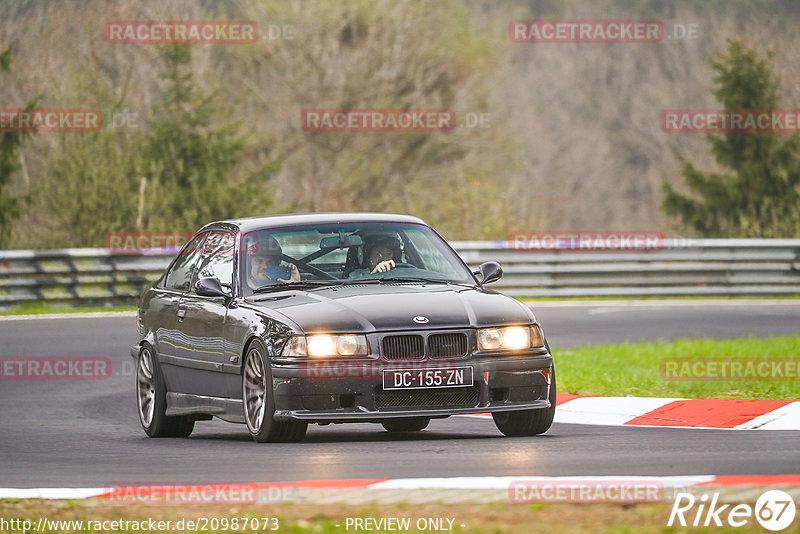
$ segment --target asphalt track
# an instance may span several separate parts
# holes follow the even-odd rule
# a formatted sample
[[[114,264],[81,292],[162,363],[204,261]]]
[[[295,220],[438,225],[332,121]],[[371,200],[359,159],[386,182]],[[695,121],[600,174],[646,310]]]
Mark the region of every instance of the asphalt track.
[[[313,479],[437,477],[455,476],[777,474],[800,472],[800,449],[796,446],[800,431],[741,431],[615,427],[557,424],[543,437],[503,438],[489,418],[457,417],[432,422],[427,431],[412,437],[391,436],[374,424],[311,426],[305,442],[294,444],[257,444],[251,441],[244,426],[215,421],[198,423],[190,439],[147,439],[138,424],[133,391],[133,364],[126,348],[136,340],[133,317],[0,320],[0,356],[108,356],[114,368],[110,379],[90,381],[0,381],[0,487],[99,487],[123,484],[293,481]],[[681,302],[643,302],[630,305],[613,303],[533,305],[553,348],[595,343],[686,337],[732,338],[750,334],[757,336],[800,333],[800,302],[764,303],[747,302],[718,304]]]

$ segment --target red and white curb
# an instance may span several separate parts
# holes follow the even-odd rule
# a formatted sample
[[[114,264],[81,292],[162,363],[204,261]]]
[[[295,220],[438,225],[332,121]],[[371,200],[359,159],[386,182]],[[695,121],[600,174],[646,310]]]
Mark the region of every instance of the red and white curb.
[[[535,490],[538,501],[567,502],[616,502],[614,495],[623,495],[644,488],[658,488],[658,501],[671,501],[677,492],[701,492],[713,490],[721,493],[726,501],[747,500],[767,488],[780,487],[796,498],[800,497],[800,474],[773,475],[599,476],[562,476],[556,477],[530,476],[319,480],[284,482],[166,486],[119,486],[100,488],[0,488],[0,499],[97,499],[96,503],[145,505],[154,504],[256,504],[291,502],[339,503],[394,502],[487,502],[492,501],[525,502]],[[564,499],[564,488],[572,489],[572,498]],[[249,499],[236,501],[233,496],[249,495]],[[653,501],[649,494],[645,501]]]
[[[599,397],[558,394],[554,422],[561,423],[624,426],[718,429],[800,430],[800,402],[779,401],[697,399],[630,397]],[[491,414],[475,414],[480,417],[486,417]]]
[[[784,430],[800,430],[800,402],[780,401],[656,398],[630,397],[591,397],[574,396],[561,398],[556,411],[556,421],[563,423],[694,428]]]

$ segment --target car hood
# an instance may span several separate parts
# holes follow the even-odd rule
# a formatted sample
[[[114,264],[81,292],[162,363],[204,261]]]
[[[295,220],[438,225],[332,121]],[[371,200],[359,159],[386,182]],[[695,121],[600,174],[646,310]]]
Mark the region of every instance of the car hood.
[[[260,308],[272,310],[283,316],[303,333],[338,332],[366,332],[419,329],[460,328],[520,324],[525,324],[535,321],[532,311],[521,303],[507,296],[486,289],[434,284],[390,284],[375,286],[363,284],[303,291],[294,290],[249,300]],[[427,318],[427,322],[420,323],[414,321],[415,316]]]

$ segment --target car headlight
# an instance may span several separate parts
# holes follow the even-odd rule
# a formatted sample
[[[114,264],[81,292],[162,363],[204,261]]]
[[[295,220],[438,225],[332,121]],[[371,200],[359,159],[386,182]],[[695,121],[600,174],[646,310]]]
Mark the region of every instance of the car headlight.
[[[286,344],[282,352],[282,356],[303,356],[320,357],[343,356],[368,356],[368,347],[365,335],[345,334],[336,335],[320,334],[306,336],[294,336]]]
[[[532,326],[515,326],[496,328],[488,328],[478,330],[478,350],[516,350],[530,348],[544,347],[543,337],[540,328],[537,324]]]

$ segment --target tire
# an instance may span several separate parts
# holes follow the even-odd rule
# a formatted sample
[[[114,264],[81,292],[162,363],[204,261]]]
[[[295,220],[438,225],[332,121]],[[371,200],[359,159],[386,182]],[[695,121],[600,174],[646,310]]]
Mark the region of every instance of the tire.
[[[242,396],[245,421],[251,436],[253,440],[260,443],[271,442],[297,442],[303,439],[307,431],[307,422],[279,422],[274,420],[275,405],[272,393],[272,380],[271,369],[266,354],[266,347],[258,340],[254,340],[247,349],[242,370]]]
[[[429,425],[430,419],[428,418],[404,418],[402,419],[397,419],[386,421],[381,423],[385,430],[392,433],[411,432],[421,431]]]
[[[137,361],[136,384],[137,405],[140,423],[146,434],[151,438],[168,437],[187,437],[192,433],[195,420],[188,416],[166,416],[166,389],[155,352],[150,344],[142,343]]]
[[[556,406],[556,377],[554,367],[551,370],[551,384],[548,399],[551,405],[550,408],[518,411],[500,412],[491,413],[496,425],[500,432],[507,436],[531,436],[541,434],[545,432],[551,427],[554,417]]]

